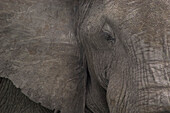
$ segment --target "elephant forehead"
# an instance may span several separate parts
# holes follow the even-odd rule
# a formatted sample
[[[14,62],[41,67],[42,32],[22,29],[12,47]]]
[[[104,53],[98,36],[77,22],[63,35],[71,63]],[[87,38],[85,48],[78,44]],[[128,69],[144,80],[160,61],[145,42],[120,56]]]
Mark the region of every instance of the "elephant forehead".
[[[109,20],[112,25],[118,27],[122,32],[122,34],[126,35],[125,37],[129,36],[132,37],[136,37],[140,35],[142,39],[147,44],[149,43],[154,46],[152,47],[157,47],[161,45],[162,36],[163,37],[167,37],[170,23],[169,20],[170,16],[170,6],[168,3],[168,1],[162,0],[163,1],[158,1],[138,0],[134,1],[130,0],[125,0],[121,1],[115,0],[113,1],[111,1],[106,4],[106,12],[105,14]]]

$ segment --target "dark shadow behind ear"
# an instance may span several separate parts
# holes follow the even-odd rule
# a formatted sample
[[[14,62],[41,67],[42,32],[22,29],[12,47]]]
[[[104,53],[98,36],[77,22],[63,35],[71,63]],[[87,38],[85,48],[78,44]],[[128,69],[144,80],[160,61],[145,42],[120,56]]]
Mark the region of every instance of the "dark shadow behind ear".
[[[56,109],[56,111],[61,111],[61,113],[84,113],[85,101],[86,75],[85,70],[82,64],[82,58],[80,47],[75,36],[75,22],[76,1],[66,0],[14,0],[16,1],[1,0],[0,3],[0,70],[0,77],[4,77],[10,79],[17,88],[20,88],[23,93],[35,102],[40,103],[44,106],[50,109]]]

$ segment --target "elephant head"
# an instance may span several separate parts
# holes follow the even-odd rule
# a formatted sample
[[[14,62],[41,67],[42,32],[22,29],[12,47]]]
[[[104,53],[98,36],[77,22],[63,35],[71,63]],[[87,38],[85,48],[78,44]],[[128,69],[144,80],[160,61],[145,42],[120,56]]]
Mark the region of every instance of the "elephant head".
[[[55,109],[57,113],[61,112],[64,113],[83,113],[84,109],[85,93],[85,72],[82,66],[79,49],[75,36],[74,25],[75,25],[74,20],[75,15],[74,11],[76,2],[72,0],[17,0],[13,1],[7,0],[1,0],[0,3],[0,70],[0,77],[4,77],[10,79],[16,87],[21,89],[22,92],[35,102],[40,103],[44,106],[50,109]]]
[[[0,0],[0,77],[4,77],[10,79],[17,88],[20,88],[22,92],[32,100],[50,109],[54,109],[58,113],[130,113],[157,113],[170,112],[170,90],[169,92],[170,84],[169,77],[170,67],[169,58],[170,20],[170,0],[79,0],[14,0],[16,1]]]
[[[170,55],[169,57],[170,49],[170,0],[83,0],[79,6],[78,30],[77,30],[79,39],[82,45],[87,62],[87,66],[89,71],[89,91],[87,88],[87,95],[86,104],[91,111],[95,113],[103,113],[108,112],[102,108],[107,104],[100,101],[106,96],[107,103],[109,107],[110,113],[161,113],[170,112],[170,67]],[[95,96],[95,91],[100,93],[100,97]]]

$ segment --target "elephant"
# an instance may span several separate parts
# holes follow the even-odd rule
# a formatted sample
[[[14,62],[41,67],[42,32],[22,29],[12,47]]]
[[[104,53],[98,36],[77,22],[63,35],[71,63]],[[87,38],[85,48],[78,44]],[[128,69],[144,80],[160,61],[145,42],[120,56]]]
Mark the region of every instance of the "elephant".
[[[9,0],[0,0],[0,69],[0,76],[2,80],[0,84],[0,88],[2,93],[0,93],[0,98],[2,101],[0,109],[0,113],[53,113],[51,112],[60,113],[76,113],[80,112],[83,113],[84,109],[85,93],[85,87],[86,83],[85,78],[85,69],[81,65],[81,61],[79,49],[77,41],[75,37],[74,25],[75,9],[76,5],[74,1],[70,0],[17,0],[13,1]],[[18,102],[17,98],[22,99],[20,106],[16,108],[15,106]],[[8,95],[5,96],[7,90],[11,90],[14,96]],[[37,106],[37,109],[34,108]]]
[[[102,108],[107,105],[100,101],[105,97],[110,113],[170,113],[170,101],[169,103],[170,96],[169,92],[170,62],[169,50],[170,30],[170,0],[86,0],[81,5],[79,9],[79,16],[84,18],[80,18],[78,24],[79,28],[77,30],[79,39],[84,50],[84,54],[86,57],[87,64],[90,79],[88,84],[90,88],[87,92],[86,103],[88,108],[94,113],[109,113]],[[101,94],[104,92],[105,90],[105,94]]]
[[[170,96],[169,92],[170,83],[169,79],[170,75],[169,55],[170,23],[170,0],[61,0],[18,0],[14,1],[2,0],[0,2],[1,7],[0,12],[1,17],[0,20],[1,25],[0,32],[0,78],[0,89],[4,93],[0,94],[0,99],[3,100],[0,105],[0,110],[4,113],[9,113],[12,111],[21,113],[49,113],[53,112],[58,113],[170,113]],[[13,106],[16,100],[15,97],[22,98],[22,102],[28,104],[19,104],[17,108]],[[7,89],[12,89],[12,100],[10,93],[4,96]]]
[[[21,93],[20,89],[18,89],[14,86],[10,80],[2,78],[0,78],[0,93],[1,91],[0,98],[0,113],[54,113],[54,111],[53,111],[41,106],[41,105],[34,102],[29,99],[28,97]]]

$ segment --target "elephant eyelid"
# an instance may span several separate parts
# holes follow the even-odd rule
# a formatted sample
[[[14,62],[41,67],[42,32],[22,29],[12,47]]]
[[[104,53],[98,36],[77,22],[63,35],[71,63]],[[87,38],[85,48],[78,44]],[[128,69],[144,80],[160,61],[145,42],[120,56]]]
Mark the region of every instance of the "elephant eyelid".
[[[116,40],[115,34],[114,34],[112,29],[106,22],[102,29],[102,30],[104,34],[104,36],[108,42],[109,41],[115,42]]]
[[[102,29],[102,31],[106,33],[111,34],[111,29],[105,25]]]
[[[112,34],[112,29],[108,23],[105,23],[102,28],[102,31],[108,33]]]

